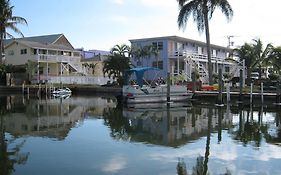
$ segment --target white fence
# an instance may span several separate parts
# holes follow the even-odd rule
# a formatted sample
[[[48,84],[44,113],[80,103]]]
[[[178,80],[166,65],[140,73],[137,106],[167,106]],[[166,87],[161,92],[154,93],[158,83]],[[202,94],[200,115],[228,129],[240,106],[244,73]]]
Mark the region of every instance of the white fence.
[[[32,83],[39,83],[37,82],[46,83],[55,83],[72,84],[79,84],[100,85],[107,84],[108,81],[112,82],[114,80],[107,78],[109,77],[103,77],[85,76],[48,76],[47,78],[45,77],[40,76],[40,81],[33,79]]]

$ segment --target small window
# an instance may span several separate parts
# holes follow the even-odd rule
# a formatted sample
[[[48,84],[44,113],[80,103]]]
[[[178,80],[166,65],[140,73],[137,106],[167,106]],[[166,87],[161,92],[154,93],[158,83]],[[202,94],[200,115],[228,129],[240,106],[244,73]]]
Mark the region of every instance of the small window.
[[[158,50],[163,50],[163,42],[158,42]]]
[[[35,55],[39,54],[37,52],[37,49],[33,49],[33,54]]]
[[[21,49],[20,52],[22,54],[27,54],[27,49]]]

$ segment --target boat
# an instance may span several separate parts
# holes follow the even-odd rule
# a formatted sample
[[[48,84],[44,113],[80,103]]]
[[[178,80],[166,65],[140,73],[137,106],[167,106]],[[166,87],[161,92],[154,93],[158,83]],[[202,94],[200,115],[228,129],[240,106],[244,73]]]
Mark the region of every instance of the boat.
[[[168,91],[168,86],[161,78],[157,80],[148,80],[148,81],[144,79],[144,73],[148,71],[155,70],[153,72],[161,70],[153,67],[142,67],[140,68],[132,68],[126,71],[125,72],[125,84],[122,88],[123,100],[126,104],[152,103],[161,103],[168,102],[167,98],[168,94],[167,89]],[[188,102],[192,98],[193,94],[191,91],[189,91],[185,85],[170,85],[169,102]],[[135,80],[130,80],[131,76],[135,78]]]
[[[52,91],[51,90],[51,94],[60,95],[67,95],[72,93],[72,91],[68,88],[58,88],[60,89],[56,89]]]

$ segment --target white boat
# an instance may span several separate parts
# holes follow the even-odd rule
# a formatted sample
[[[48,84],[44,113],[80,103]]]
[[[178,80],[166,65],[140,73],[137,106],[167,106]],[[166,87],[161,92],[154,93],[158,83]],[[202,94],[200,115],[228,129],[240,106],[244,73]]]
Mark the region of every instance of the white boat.
[[[51,94],[61,95],[65,95],[70,94],[73,92],[68,88],[59,88],[61,89],[56,89],[52,91],[51,90]]]
[[[153,83],[149,84],[145,84],[143,79],[144,77],[144,72],[148,71],[149,70],[158,70],[160,69],[149,67],[144,67],[140,68],[133,68],[126,71],[125,76],[135,74],[136,80],[135,79],[135,84],[131,84],[127,83],[123,86],[122,90],[123,96],[123,100],[128,104],[149,103],[158,103],[167,102],[167,91],[168,87],[167,84],[157,84],[153,81],[150,81]],[[192,92],[188,91],[186,86],[182,85],[170,85],[170,101],[173,102],[187,102],[192,98],[193,94]]]

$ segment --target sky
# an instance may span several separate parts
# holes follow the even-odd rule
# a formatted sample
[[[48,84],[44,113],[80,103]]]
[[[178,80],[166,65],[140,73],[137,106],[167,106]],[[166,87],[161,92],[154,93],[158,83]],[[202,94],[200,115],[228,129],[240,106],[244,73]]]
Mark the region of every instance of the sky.
[[[178,5],[176,0],[10,0],[14,8],[13,15],[25,18],[28,22],[28,26],[18,25],[25,37],[55,34],[64,34],[75,48],[83,48],[86,50],[94,49],[105,50],[110,50],[115,44],[130,44],[129,40],[142,38],[168,36],[176,35],[182,37],[193,39],[205,42],[205,33],[198,33],[196,25],[191,16],[185,30],[178,28],[177,19],[179,11]],[[244,44],[245,42],[252,43],[254,39],[261,39],[264,45],[271,43],[275,46],[281,46],[281,21],[280,23],[281,15],[280,10],[281,4],[281,0],[228,0],[233,9],[234,13],[232,20],[229,22],[217,8],[210,22],[210,27],[211,43],[216,45],[227,46],[228,42],[227,36],[234,36],[230,39],[234,42],[234,48]],[[15,38],[20,36],[14,34]]]

